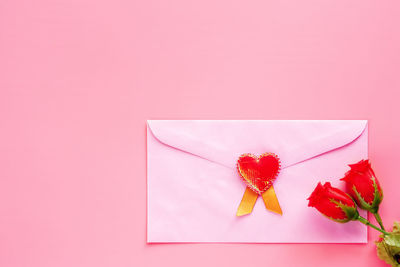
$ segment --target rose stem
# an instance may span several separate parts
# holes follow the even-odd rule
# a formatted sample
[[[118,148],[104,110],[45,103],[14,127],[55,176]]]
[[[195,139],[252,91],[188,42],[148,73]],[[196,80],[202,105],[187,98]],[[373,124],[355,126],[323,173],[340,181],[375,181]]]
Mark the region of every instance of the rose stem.
[[[382,233],[385,235],[389,235],[389,233],[384,230],[383,230],[372,224],[366,219],[360,216],[357,219],[357,220],[366,225],[369,226]]]
[[[382,230],[386,230],[385,229],[383,225],[382,220],[378,212],[374,213],[373,213],[377,222],[378,222]]]

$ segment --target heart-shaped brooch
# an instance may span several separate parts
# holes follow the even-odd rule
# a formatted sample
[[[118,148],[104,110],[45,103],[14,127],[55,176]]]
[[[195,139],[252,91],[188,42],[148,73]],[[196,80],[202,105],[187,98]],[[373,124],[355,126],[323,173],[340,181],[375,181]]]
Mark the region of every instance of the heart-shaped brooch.
[[[273,187],[273,183],[276,179],[280,171],[280,159],[275,153],[265,153],[259,156],[256,156],[252,154],[244,154],[240,156],[237,162],[237,170],[240,176],[245,183],[247,187],[237,211],[237,216],[240,216],[248,214],[252,212],[254,205],[259,195],[261,195],[264,201],[265,206],[269,210],[282,215],[282,212]]]

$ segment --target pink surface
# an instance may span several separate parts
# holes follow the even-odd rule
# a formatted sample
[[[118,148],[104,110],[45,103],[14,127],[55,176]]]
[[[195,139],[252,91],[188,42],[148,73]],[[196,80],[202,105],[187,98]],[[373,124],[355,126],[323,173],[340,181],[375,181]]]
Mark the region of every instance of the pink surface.
[[[368,158],[368,136],[367,121],[363,120],[316,120],[312,121],[290,120],[211,120],[152,120],[148,122],[147,141],[148,209],[147,238],[148,242],[222,242],[263,243],[367,243],[367,227],[357,222],[342,224],[333,223],[314,210],[309,208],[307,199],[322,177],[336,177],[335,186],[344,187],[339,181],[349,169],[346,163],[355,163],[364,158]],[[283,212],[282,216],[266,211],[262,200],[257,201],[251,214],[243,217],[237,217],[236,212],[246,187],[237,172],[236,161],[244,152],[259,155],[266,152],[277,153],[281,161],[281,170],[277,179],[273,185]],[[360,213],[365,218],[366,212]]]
[[[368,245],[323,244],[319,245],[283,244],[146,244],[146,119],[369,119],[369,151],[373,166],[385,191],[381,214],[387,225],[400,216],[398,188],[400,153],[399,94],[400,80],[400,30],[399,1],[358,0],[354,1],[232,1],[162,1],[158,0],[140,1],[67,0],[43,1],[2,0],[0,7],[0,266],[62,267],[67,266],[236,266],[268,264],[272,266],[385,266],[375,255],[373,242],[378,235],[370,230]],[[246,253],[261,257],[245,257]]]

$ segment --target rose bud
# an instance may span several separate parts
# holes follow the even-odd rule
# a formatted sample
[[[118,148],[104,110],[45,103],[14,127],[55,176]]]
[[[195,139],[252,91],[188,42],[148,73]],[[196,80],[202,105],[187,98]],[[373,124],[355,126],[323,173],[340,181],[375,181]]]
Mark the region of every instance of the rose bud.
[[[373,170],[368,160],[362,160],[355,164],[349,165],[351,169],[346,173],[344,178],[340,179],[346,182],[347,189],[350,195],[353,197],[360,208],[367,210],[374,214],[377,213],[380,204],[383,198],[383,193]]]
[[[323,185],[319,183],[309,198],[308,197],[309,202],[308,207],[314,207],[320,212],[328,218],[337,222],[343,223],[347,222],[351,220],[357,220],[359,216],[355,203],[351,197],[347,194],[339,189],[332,187],[330,183],[328,182]]]

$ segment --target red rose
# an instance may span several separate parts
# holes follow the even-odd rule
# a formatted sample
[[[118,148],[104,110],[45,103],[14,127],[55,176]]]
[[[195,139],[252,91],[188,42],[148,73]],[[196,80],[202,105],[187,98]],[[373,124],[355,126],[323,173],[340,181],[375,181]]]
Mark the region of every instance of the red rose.
[[[319,183],[309,198],[308,197],[309,202],[308,206],[314,207],[324,215],[330,219],[339,222],[343,223],[347,222],[351,220],[357,220],[359,216],[355,203],[351,197],[347,194],[340,190],[331,186],[332,185],[328,182],[323,185]]]
[[[344,178],[340,179],[346,182],[348,192],[355,200],[360,208],[370,211],[372,213],[376,213],[383,198],[383,193],[378,181],[372,168],[368,160],[362,160],[355,164],[349,165],[351,169],[346,173]]]

